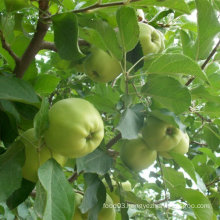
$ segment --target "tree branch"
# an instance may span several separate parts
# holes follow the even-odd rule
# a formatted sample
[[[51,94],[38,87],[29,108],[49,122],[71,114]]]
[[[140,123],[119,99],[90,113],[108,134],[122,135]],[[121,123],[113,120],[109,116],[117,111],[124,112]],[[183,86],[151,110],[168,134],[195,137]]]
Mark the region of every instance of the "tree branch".
[[[37,25],[36,31],[31,41],[23,55],[20,61],[21,62],[18,62],[14,70],[14,72],[18,78],[22,78],[25,72],[39,51],[41,47],[41,44],[45,35],[47,32],[49,25],[42,19],[48,14],[49,0],[39,0],[39,17]]]
[[[118,2],[106,3],[100,4],[99,2],[85,8],[80,9],[71,11],[74,13],[79,13],[84,12],[95,9],[102,8],[117,6],[129,4],[125,2],[127,1],[120,1]],[[130,0],[129,3],[141,1],[139,0]]]
[[[0,31],[0,37],[2,45],[2,49],[3,47],[10,55],[14,60],[16,64],[20,62],[20,58],[15,54],[7,43],[1,30]]]
[[[220,182],[220,177],[218,178],[207,184],[206,183],[206,187],[209,187],[214,184]]]
[[[49,50],[53,50],[51,51],[57,52],[57,49],[54,43],[50,42],[43,41],[40,46],[40,50],[45,50],[43,49]]]
[[[190,144],[194,144],[202,146],[206,146],[208,145],[204,143],[200,143],[195,141],[191,141]]]
[[[57,50],[56,45],[52,42],[43,41],[41,44],[39,49],[41,50],[45,49],[48,50],[53,50],[51,51],[57,52]],[[78,45],[81,46],[88,46],[90,45],[87,41],[80,39],[78,41]]]
[[[218,42],[208,57],[203,64],[202,63],[201,69],[204,70],[206,66],[216,52],[220,44],[220,38]],[[194,82],[195,77],[194,76],[190,78],[185,84],[185,86],[187,86],[191,84],[192,82],[193,80]]]
[[[83,172],[82,170],[80,173],[74,172],[73,175],[67,180],[71,183],[74,182],[76,179],[77,181],[77,179]]]
[[[122,138],[121,133],[120,133],[113,138],[106,144],[106,148],[109,149]]]

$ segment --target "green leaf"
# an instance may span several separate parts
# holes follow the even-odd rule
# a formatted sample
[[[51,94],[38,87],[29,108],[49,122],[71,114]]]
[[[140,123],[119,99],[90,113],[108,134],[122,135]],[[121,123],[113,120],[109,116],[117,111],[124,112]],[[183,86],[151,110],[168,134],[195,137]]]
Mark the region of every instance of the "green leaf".
[[[206,59],[211,51],[214,44],[214,39],[216,35],[220,32],[220,24],[218,18],[218,16],[213,7],[210,1],[206,0],[196,0],[197,11],[198,29],[198,35],[197,40],[195,44],[195,53],[196,59]]]
[[[13,101],[21,102],[25,103],[30,104],[38,103],[39,102],[38,98],[30,84],[29,84],[23,80],[16,78],[12,77],[0,76],[0,99],[8,100]]]
[[[144,6],[142,7],[150,6],[154,6],[165,7],[179,11],[185,13],[189,14],[190,12],[188,5],[186,4],[184,0],[141,0],[143,1],[139,1],[132,3],[132,5],[139,6]]]
[[[53,92],[59,83],[60,82],[60,78],[57,77],[57,76],[45,74],[42,74],[38,75],[34,84],[34,87],[35,91],[41,95],[48,95]]]
[[[90,95],[86,97],[87,98],[85,99],[94,104],[94,105],[99,111],[103,112],[114,113],[116,107],[115,107],[118,102],[120,98],[120,93],[116,90],[104,84],[97,84],[94,90],[95,95]]]
[[[107,50],[107,48],[105,44],[104,40],[98,31],[94,29],[86,27],[81,28],[80,26],[79,28],[79,36],[83,39],[90,43],[90,44],[102,49],[103,50]]]
[[[123,47],[125,52],[131,51],[135,47],[138,42],[139,38],[139,27],[137,21],[137,17],[134,9],[129,7],[124,7],[126,6],[119,8],[116,13],[116,16],[120,34],[121,39]]]
[[[219,96],[215,96],[209,93],[209,91],[202,85],[200,85],[196,87],[191,90],[191,94],[194,99],[198,98],[206,101],[206,102],[208,101],[218,103],[216,104],[220,103],[220,98]]]
[[[193,39],[191,39],[190,35],[185,31],[184,30],[180,30],[180,34],[182,45],[183,50],[183,54],[193,59],[194,59],[194,53],[193,49],[194,43]]]
[[[19,113],[12,102],[5,100],[0,100],[0,108],[2,108],[4,112],[8,113],[6,114],[11,114],[16,120],[17,121],[19,122],[20,121],[20,117]]]
[[[37,191],[37,195],[40,193],[41,197],[39,196],[36,197],[36,202],[38,205],[35,209],[41,214],[43,209],[43,219],[52,220],[61,220],[72,219],[73,214],[74,210],[74,203],[75,199],[73,190],[66,178],[60,166],[54,159],[50,159],[41,166],[38,170],[38,174],[40,185],[39,191]],[[43,198],[43,203],[41,198]]]
[[[0,202],[6,200],[13,192],[19,188],[22,180],[22,167],[24,163],[25,159],[24,148],[23,144],[19,141],[17,141],[12,144],[4,154],[0,155],[0,180],[1,178],[0,185]]]
[[[122,58],[122,51],[119,44],[116,33],[112,27],[106,22],[102,20],[98,19],[91,19],[91,20],[88,24],[89,27],[95,29],[99,33],[102,38],[103,42],[105,43],[105,47],[119,60],[123,59]]]
[[[192,75],[200,78],[206,81],[207,81],[207,78],[204,72],[203,72],[198,64],[190,58],[182,54],[164,54],[162,55],[161,55],[153,61],[147,70],[148,74],[165,74],[169,75],[173,74],[177,74]]]
[[[211,101],[206,103],[205,106],[201,111],[210,116],[215,118],[220,117],[220,110],[219,112],[220,106],[220,102],[219,97],[216,96],[216,98],[218,102],[213,102]]]
[[[96,173],[100,175],[103,175],[107,173],[113,165],[113,158],[108,155],[103,151],[100,149],[96,149],[96,150],[89,154],[83,157],[79,158],[76,159],[77,167],[77,171],[78,173],[82,171],[86,172],[87,173]]]
[[[137,138],[141,128],[142,128],[144,120],[144,116],[143,111],[144,111],[144,107],[142,104],[138,104],[130,108],[126,109],[123,113],[118,125],[118,126],[115,128],[121,132],[123,140],[124,139],[133,139]]]
[[[208,198],[198,191],[193,189],[181,188],[180,187],[176,190],[179,190],[179,192],[183,198],[183,199],[187,201],[194,212],[196,219],[203,220],[212,219],[213,213],[212,205],[211,204]]]
[[[180,197],[180,193],[178,188],[177,187],[185,188],[186,183],[185,179],[183,175],[183,173],[176,171],[176,170],[169,167],[163,167],[162,170],[163,168],[164,179],[166,183],[166,185],[170,192],[172,198],[178,198]]]
[[[41,107],[39,111],[36,115],[34,119],[34,122],[35,134],[37,138],[40,138],[48,128],[49,126],[49,118],[48,114],[49,108],[49,104],[48,99],[44,98],[43,99],[41,105]]]
[[[15,208],[20,204],[25,201],[30,194],[34,188],[35,187],[35,183],[29,181],[25,179],[22,179],[22,182],[20,188],[14,191],[7,200],[7,205],[10,209],[14,209]]]
[[[142,87],[142,93],[146,96],[150,96],[152,97],[158,102],[166,108],[178,114],[188,110],[188,109],[191,104],[191,97],[189,92],[187,88],[184,86],[177,80],[171,77],[166,76],[154,75],[149,75],[147,83]]]
[[[69,60],[77,61],[81,59],[84,55],[81,52],[78,45],[78,24],[76,15],[73,13],[62,13],[64,14],[59,14],[52,17],[54,32],[54,41],[57,48],[59,54],[61,58]]]
[[[218,149],[220,142],[220,138],[219,140],[220,135],[219,128],[215,126],[210,123],[211,124],[206,125],[203,130],[203,138],[211,149],[216,150]],[[219,112],[219,107],[218,110]],[[204,149],[206,149],[205,147]]]
[[[195,183],[197,183],[196,174],[194,166],[190,159],[189,159],[186,157],[180,154],[174,153],[175,152],[171,152],[169,153],[178,165],[183,168],[186,173],[190,176]]]
[[[89,211],[89,214],[88,219],[92,219],[93,220],[98,219],[98,215],[99,211],[103,208],[103,205],[106,200],[106,190],[104,185],[100,179],[99,178],[97,174],[93,174],[85,173],[84,176],[85,182],[87,187],[82,201],[81,205],[79,206],[83,214]]]
[[[203,153],[206,154],[215,164],[217,162],[217,158],[215,154],[213,153],[211,149],[207,148],[203,147],[205,148],[199,148],[198,150]]]

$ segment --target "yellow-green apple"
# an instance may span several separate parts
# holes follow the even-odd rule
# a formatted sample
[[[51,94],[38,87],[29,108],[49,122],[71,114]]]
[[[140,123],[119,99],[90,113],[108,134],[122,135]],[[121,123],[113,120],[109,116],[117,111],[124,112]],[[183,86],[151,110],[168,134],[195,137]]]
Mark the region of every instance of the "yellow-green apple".
[[[147,55],[153,53],[157,53],[161,52],[164,48],[164,39],[163,34],[150,25],[147,24],[142,22],[139,22],[139,40],[142,48],[143,54],[143,55]]]
[[[145,123],[142,130],[142,135],[144,140],[149,147],[154,150],[164,152],[169,151],[175,147],[179,143],[182,138],[182,131],[178,128],[173,125],[152,116],[150,116]]]
[[[157,156],[157,152],[154,150],[150,149],[141,137],[139,137],[139,138],[131,140],[126,140],[122,146],[120,150],[120,156],[122,161],[132,170],[136,171],[140,171],[147,168],[151,165],[152,165],[154,161],[155,161]]]
[[[106,200],[104,204],[103,203],[103,208],[101,210],[98,215],[98,220],[115,220],[116,216],[116,212],[115,211],[113,202],[111,198],[107,193],[106,196]]]
[[[91,53],[86,59],[84,65],[84,70],[85,72],[93,81],[105,83],[110,81],[116,78],[122,71],[122,69],[119,61],[115,58],[103,50],[95,47],[91,47]]]
[[[45,145],[41,146],[40,145],[39,141],[35,136],[34,130],[33,128],[26,131],[22,134],[21,135],[21,140],[24,144],[25,148],[25,161],[24,165],[22,169],[22,174],[24,178],[32,182],[37,182],[38,178],[37,173],[39,167],[45,162],[52,157],[63,167],[67,159],[64,157],[56,153],[50,151]]]
[[[159,154],[165,158],[170,159],[173,157],[168,153],[171,152],[172,152],[184,155],[184,154],[188,152],[189,146],[189,137],[187,133],[181,132],[182,137],[180,141],[174,148],[167,152],[160,152]]]
[[[79,208],[79,207],[82,202],[83,196],[81,194],[77,193],[75,193],[75,209],[74,214],[72,220],[80,220],[87,219],[86,216],[87,218],[87,214],[82,214]]]
[[[101,116],[95,107],[89,102],[83,99],[79,98],[69,98],[58,101],[54,104],[49,111],[49,127],[46,131],[44,135],[47,146],[55,152],[67,157],[72,158],[76,158],[84,156],[90,153],[96,149],[102,141],[104,134],[104,125]]]

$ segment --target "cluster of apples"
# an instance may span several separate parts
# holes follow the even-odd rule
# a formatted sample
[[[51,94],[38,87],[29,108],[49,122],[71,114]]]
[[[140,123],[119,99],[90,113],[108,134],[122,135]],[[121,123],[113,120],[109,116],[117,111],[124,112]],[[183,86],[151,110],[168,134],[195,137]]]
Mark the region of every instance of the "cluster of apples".
[[[104,136],[104,125],[101,116],[95,107],[89,102],[80,98],[69,98],[58,101],[54,104],[49,111],[49,127],[46,131],[42,140],[37,139],[33,128],[26,131],[20,136],[25,146],[25,151],[26,159],[22,171],[24,178],[30,181],[35,182],[38,180],[37,173],[38,168],[52,156],[62,167],[68,158],[76,158],[84,156],[95,150],[101,142]]]
[[[105,83],[110,81],[116,78],[122,71],[122,67],[119,61],[115,57],[103,50],[94,46],[90,47],[90,53],[87,57],[82,65],[78,66],[78,68],[81,71],[86,73],[93,81],[98,82]],[[164,37],[162,33],[151,26],[143,22],[139,22],[139,40],[142,50],[143,56],[153,53],[159,53],[163,51],[165,46],[164,45]]]
[[[172,158],[169,153],[172,152],[178,153],[183,155],[188,152],[189,146],[189,136],[178,128],[173,125],[152,116],[150,116],[143,126],[142,133],[137,139],[129,140],[125,140],[120,150],[120,156],[125,165],[132,170],[136,171],[140,171],[147,168],[154,163],[157,157],[157,153],[162,156],[168,159]]]

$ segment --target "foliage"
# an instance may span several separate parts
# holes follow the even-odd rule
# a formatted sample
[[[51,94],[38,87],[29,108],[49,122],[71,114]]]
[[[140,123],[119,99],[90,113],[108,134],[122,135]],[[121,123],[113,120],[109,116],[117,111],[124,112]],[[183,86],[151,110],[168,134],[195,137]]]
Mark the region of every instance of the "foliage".
[[[220,13],[220,4],[218,0],[129,0],[125,1],[113,0],[93,0],[89,1],[77,0],[13,0],[0,1],[0,210],[0,219],[20,219],[71,220],[74,213],[74,191],[85,195],[80,207],[82,212],[88,212],[89,219],[96,219],[105,201],[107,188],[112,188],[111,178],[115,181],[119,190],[120,202],[116,207],[117,215],[116,219],[217,219],[220,215],[220,72],[219,68],[220,62],[219,38],[220,24],[218,17]],[[34,127],[36,136],[43,140],[44,132],[49,127],[48,116],[49,107],[63,98],[77,97],[89,100],[101,113],[105,128],[105,136],[98,149],[82,158],[70,159],[63,169],[51,158],[38,169],[38,181],[36,185],[22,178],[21,170],[25,160],[24,147],[18,138],[22,132]],[[119,152],[124,140],[137,138],[143,126],[145,118],[153,115],[187,132],[190,138],[190,150],[185,156],[172,153],[172,160],[158,156],[156,162],[146,170],[139,172],[131,171],[120,159]],[[83,63],[90,54],[91,45],[103,50],[120,62],[123,72],[110,83],[97,83],[88,78],[83,69]],[[144,57],[138,37],[138,21],[148,23],[163,34],[165,39],[165,50],[157,54],[149,54]],[[132,192],[122,190],[121,183],[128,180],[132,183]],[[103,179],[109,184],[104,187]]]

